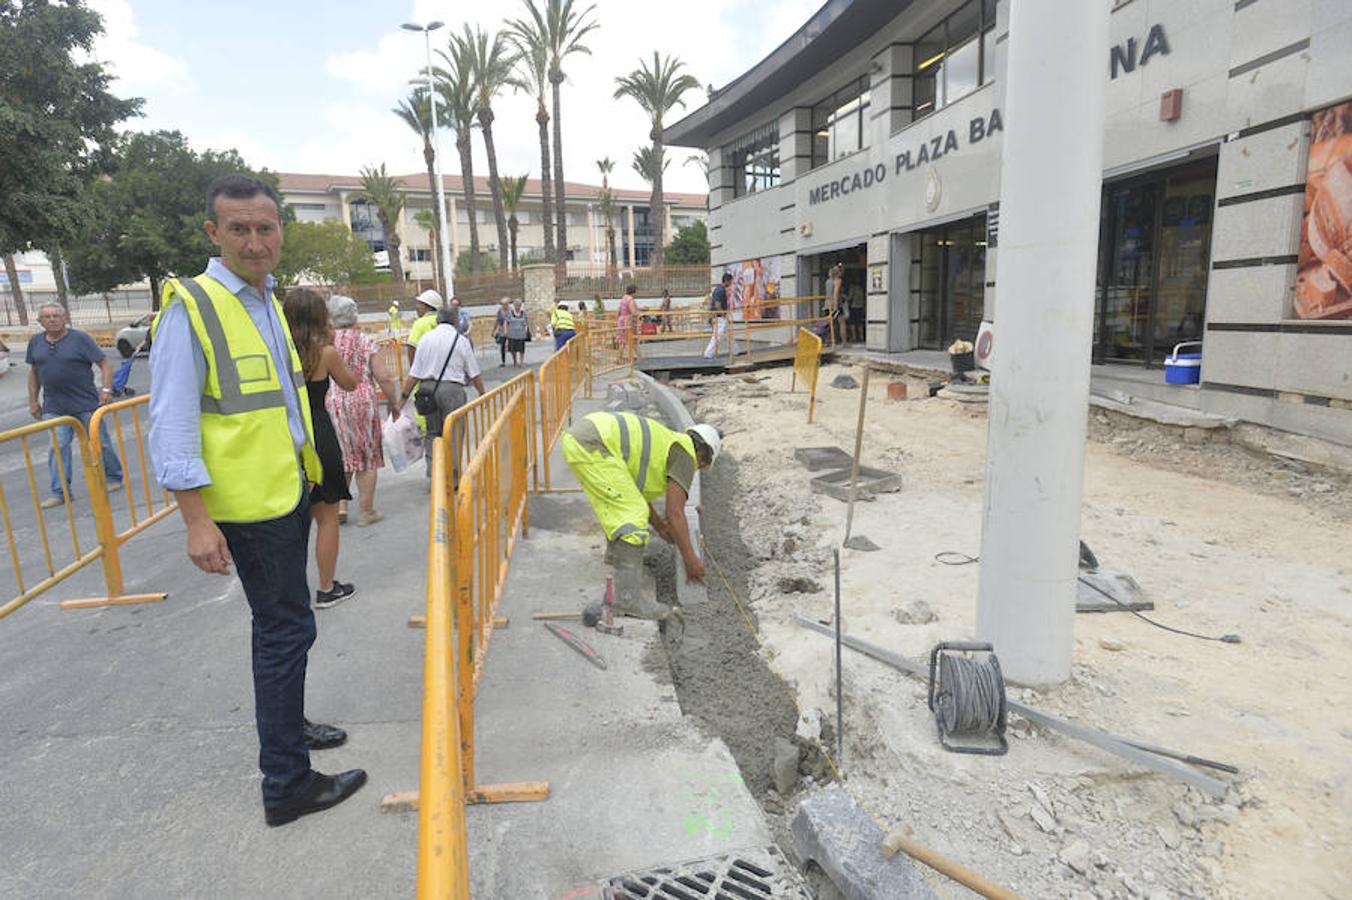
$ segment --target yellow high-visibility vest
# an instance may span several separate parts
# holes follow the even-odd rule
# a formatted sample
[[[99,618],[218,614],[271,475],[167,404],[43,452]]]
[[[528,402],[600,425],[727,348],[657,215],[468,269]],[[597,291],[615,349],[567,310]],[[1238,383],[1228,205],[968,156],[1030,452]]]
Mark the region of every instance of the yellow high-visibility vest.
[[[551,324],[556,332],[563,330],[576,330],[573,317],[570,311],[561,306],[555,306],[551,313]]]
[[[201,456],[213,483],[201,489],[202,500],[213,520],[224,522],[256,522],[280,517],[294,510],[304,488],[288,421],[284,390],[270,350],[240,300],[217,280],[204,276],[170,280],[165,284],[161,310],[151,327],[152,340],[163,315],[174,303],[182,303],[206,358],[207,368],[201,403]],[[286,338],[291,370],[284,375],[295,387],[307,439],[299,455],[307,479],[316,483],[322,480],[322,466],[316,452],[304,374],[281,307],[274,297],[272,301]]]
[[[632,478],[645,498],[651,502],[665,496],[667,487],[667,463],[672,444],[678,444],[688,452],[692,460],[698,460],[693,441],[688,434],[670,429],[656,420],[630,413],[597,412],[585,416],[596,428],[602,442],[613,456],[624,461]]]

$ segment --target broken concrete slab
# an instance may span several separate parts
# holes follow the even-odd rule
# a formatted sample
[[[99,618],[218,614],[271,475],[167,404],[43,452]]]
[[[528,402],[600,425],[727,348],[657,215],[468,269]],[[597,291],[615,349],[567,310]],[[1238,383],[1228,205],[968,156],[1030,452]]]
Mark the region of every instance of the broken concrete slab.
[[[937,896],[909,858],[902,853],[888,858],[880,852],[885,835],[841,786],[834,784],[803,799],[790,827],[798,858],[804,867],[814,863],[827,876],[840,894],[848,900],[901,900],[905,898],[932,898]]]
[[[867,500],[878,494],[896,492],[902,489],[902,474],[861,465],[858,476],[856,499]],[[852,475],[850,467],[828,473],[812,479],[811,486],[814,493],[820,493],[848,503],[851,493],[850,483]]]
[[[839,447],[830,446],[826,447],[812,447],[796,448],[794,452],[795,459],[806,466],[811,471],[817,471],[825,469],[838,469],[850,467],[853,461],[852,456]]]
[[[621,382],[608,385],[605,404],[607,409],[614,410],[633,410],[643,407],[646,403],[647,399],[643,391],[637,384]]]
[[[1078,573],[1076,607],[1076,612],[1111,612],[1129,610],[1150,610],[1154,608],[1153,602],[1143,597],[1140,585],[1130,575],[1102,569],[1082,570]]]

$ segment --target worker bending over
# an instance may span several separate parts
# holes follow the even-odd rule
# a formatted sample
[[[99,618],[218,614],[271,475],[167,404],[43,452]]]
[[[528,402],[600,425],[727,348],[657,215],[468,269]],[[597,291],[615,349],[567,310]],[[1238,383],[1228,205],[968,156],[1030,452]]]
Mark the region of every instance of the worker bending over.
[[[653,419],[629,413],[595,412],[584,417],[560,439],[564,459],[582,487],[608,539],[605,563],[615,582],[615,609],[623,614],[665,621],[673,609],[642,594],[642,563],[650,535],[654,532],[677,547],[688,580],[702,580],[706,568],[692,543],[684,509],[696,471],[710,466],[717,456],[722,442],[718,430],[704,423],[683,432],[673,430]],[[665,496],[665,519],[652,505]]]

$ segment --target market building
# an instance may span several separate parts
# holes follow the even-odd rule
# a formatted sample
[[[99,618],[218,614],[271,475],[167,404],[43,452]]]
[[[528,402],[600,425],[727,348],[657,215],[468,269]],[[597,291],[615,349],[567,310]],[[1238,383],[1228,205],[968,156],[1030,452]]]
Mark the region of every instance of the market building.
[[[1110,15],[1102,202],[1095,309],[1095,382],[1119,382],[1126,392],[1352,445],[1352,47],[1352,4],[1277,0],[1117,0]],[[867,349],[891,353],[944,349],[955,339],[973,340],[983,320],[993,323],[997,350],[1001,315],[1036,315],[1036,298],[1001,298],[998,279],[1000,160],[1003,133],[1008,0],[837,0],[827,3],[786,42],[664,133],[668,144],[706,149],[710,164],[709,223],[713,272],[757,270],[784,297],[825,295],[829,267],[843,262],[847,293],[863,294]],[[1200,342],[1200,385],[1165,385],[1160,365],[1176,346]],[[1046,198],[1046,215],[1058,214],[1055,196]],[[1056,153],[1057,136],[1047,135],[1046,152]]]

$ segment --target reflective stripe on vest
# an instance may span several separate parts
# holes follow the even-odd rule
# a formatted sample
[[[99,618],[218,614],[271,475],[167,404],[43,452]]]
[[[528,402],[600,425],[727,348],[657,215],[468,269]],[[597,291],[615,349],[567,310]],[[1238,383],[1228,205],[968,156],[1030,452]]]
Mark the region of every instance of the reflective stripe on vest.
[[[223,327],[214,305],[205,289],[193,277],[177,281],[195,299],[198,312],[213,347],[219,349],[215,354],[217,382],[222,396],[216,399],[205,394],[201,397],[201,407],[204,412],[229,415],[255,411],[285,405],[285,395],[281,389],[245,394],[242,389],[242,380],[236,359],[229,354],[220,352],[220,348],[230,347]],[[293,385],[299,388],[305,383],[303,373],[293,370],[290,374]]]
[[[556,330],[575,330],[575,324],[571,312],[561,306],[554,309],[554,326]]]
[[[619,458],[623,460],[640,491],[650,500],[662,496],[666,489],[666,462],[673,444],[680,445],[695,459],[694,444],[688,435],[668,428],[660,423],[634,413],[592,413],[586,417],[596,425],[603,442],[618,452]],[[652,464],[655,455],[661,468],[654,468]],[[637,424],[637,434],[633,433],[631,420]],[[636,461],[633,446],[636,439],[638,444]]]

